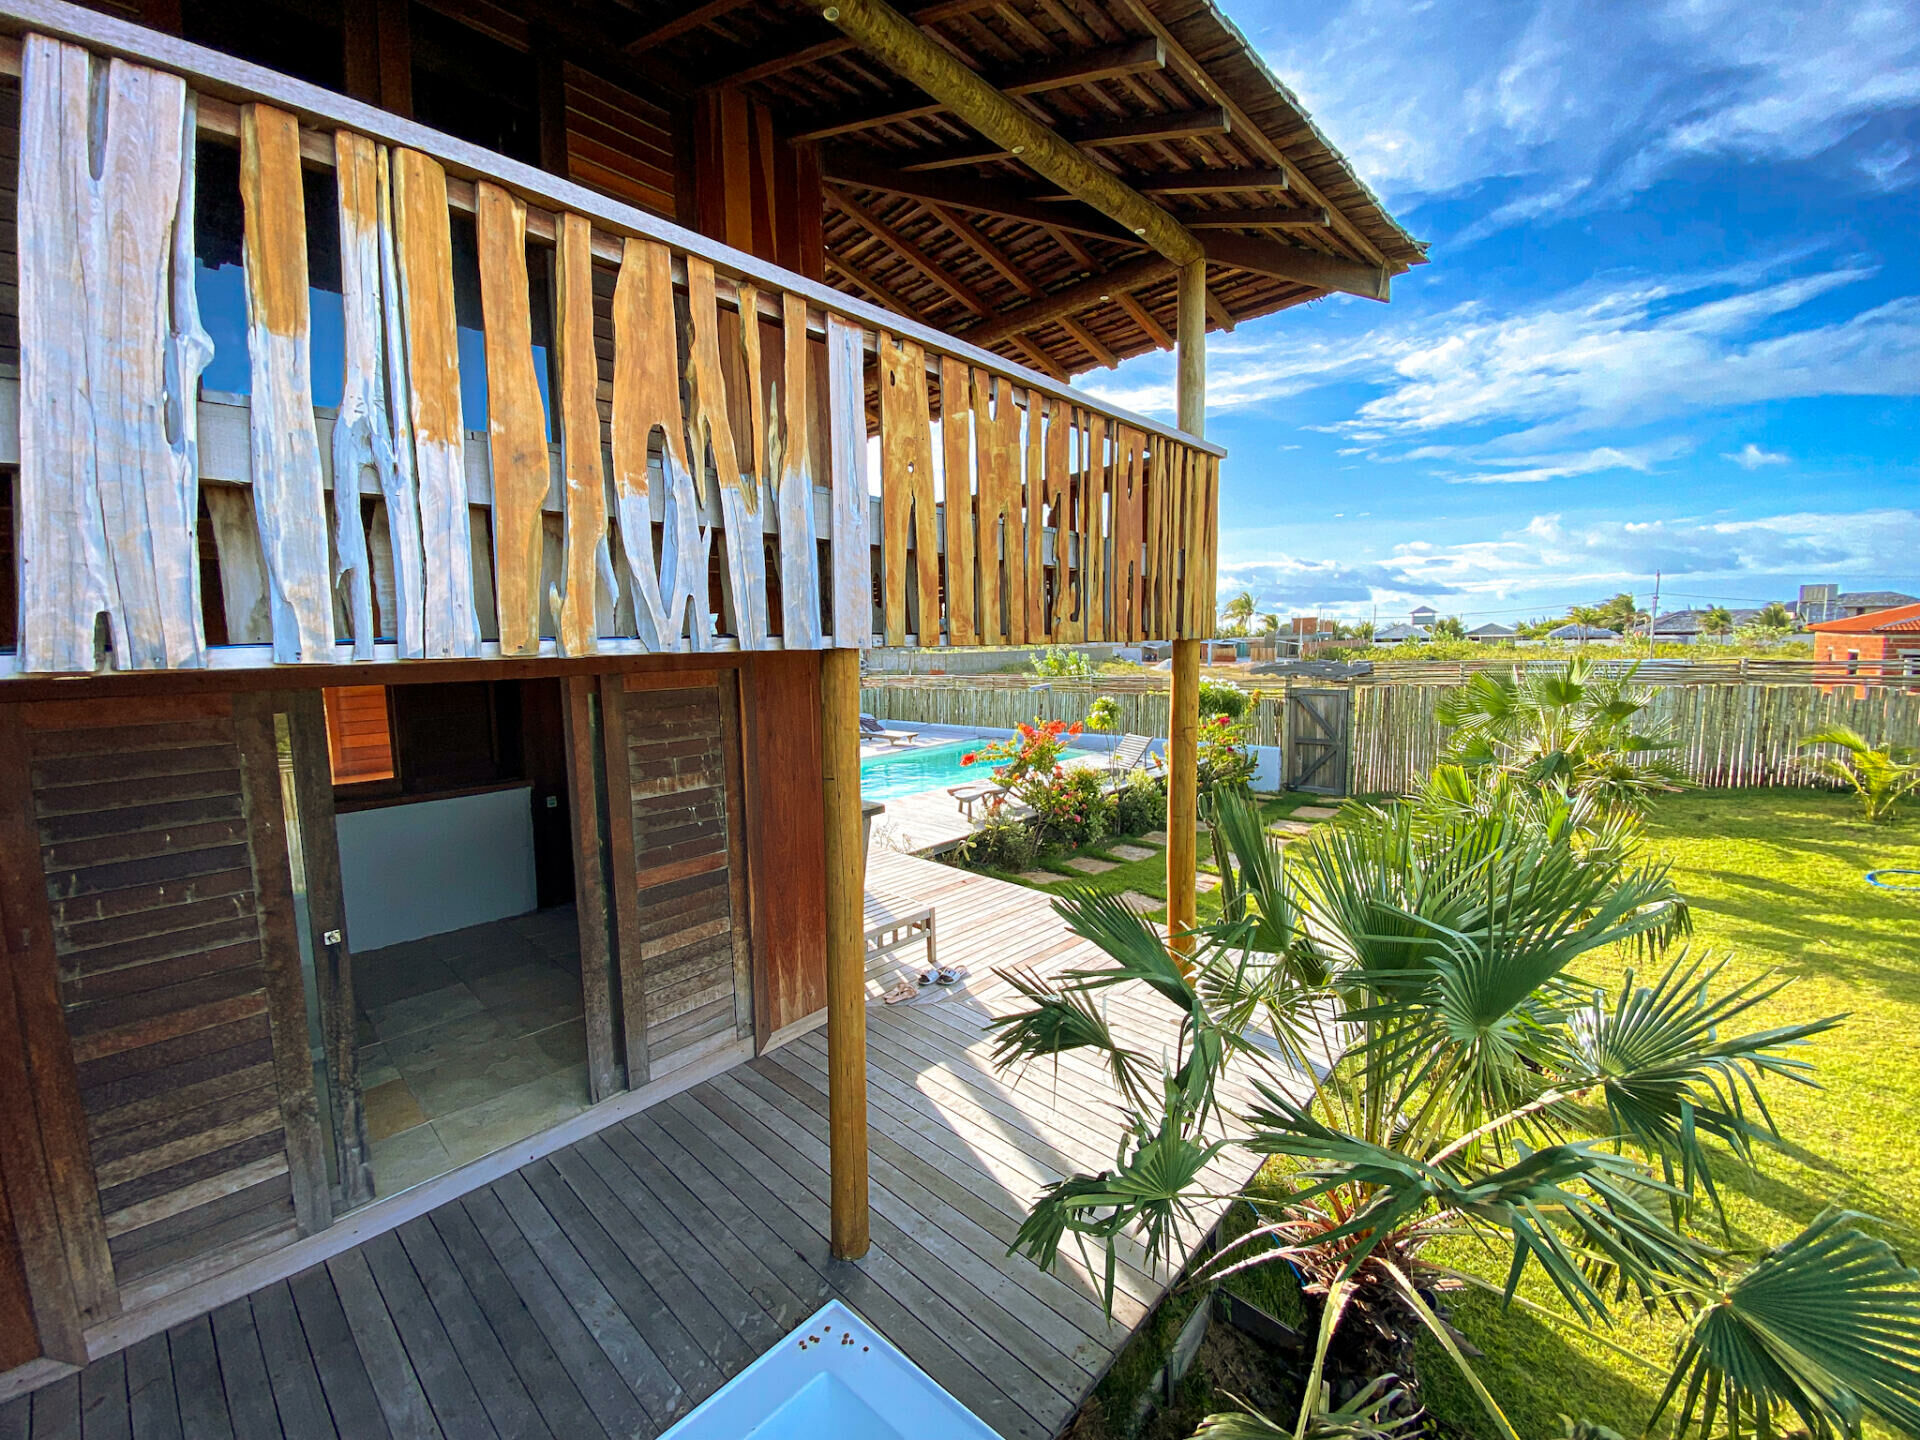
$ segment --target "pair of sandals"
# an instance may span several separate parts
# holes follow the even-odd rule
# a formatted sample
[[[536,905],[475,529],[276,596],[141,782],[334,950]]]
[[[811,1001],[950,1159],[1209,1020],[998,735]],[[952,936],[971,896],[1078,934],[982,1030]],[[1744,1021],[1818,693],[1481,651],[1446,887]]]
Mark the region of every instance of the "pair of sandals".
[[[924,969],[916,979],[902,979],[880,997],[887,1006],[914,1000],[922,990],[955,987],[968,973],[966,966],[952,967],[941,966]]]

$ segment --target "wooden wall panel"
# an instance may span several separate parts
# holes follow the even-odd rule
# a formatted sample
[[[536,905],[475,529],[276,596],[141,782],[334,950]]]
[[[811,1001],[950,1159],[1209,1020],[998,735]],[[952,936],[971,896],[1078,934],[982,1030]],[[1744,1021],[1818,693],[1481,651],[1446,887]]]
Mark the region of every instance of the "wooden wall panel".
[[[1080,535],[1085,573],[1084,640],[1095,642],[1109,640],[1106,616],[1108,607],[1106,514],[1108,501],[1110,456],[1108,418],[1095,410],[1088,415],[1087,448],[1083,458],[1081,484]]]
[[[609,722],[607,746],[613,857],[622,1006],[626,1025],[630,1085],[659,1077],[736,1035],[743,1003],[736,977],[736,934],[747,922],[738,910],[729,810],[727,747],[734,728],[724,711],[723,688],[715,671],[634,673],[606,677],[602,695],[618,695],[606,713],[618,712],[618,729]]]
[[[977,511],[979,523],[977,538],[982,645],[1026,643],[1026,624],[1021,433],[1020,415],[1011,381],[976,368],[973,375],[972,402],[978,477]]]
[[[668,219],[676,218],[676,119],[673,114],[630,91],[594,75],[571,62],[563,68],[566,115],[566,152],[568,177]]]
[[[1111,490],[1112,519],[1112,568],[1113,602],[1111,639],[1134,643],[1146,638],[1141,593],[1142,577],[1141,548],[1144,536],[1145,470],[1146,436],[1134,427],[1122,426],[1117,430],[1118,457]]]
[[[824,810],[818,761],[820,740],[819,660],[811,655],[768,653],[751,657],[742,668],[744,686],[748,863],[751,877],[756,965],[755,1011],[760,1045],[776,1032],[819,1011],[825,1004],[825,869]]]
[[[912,630],[919,645],[932,647],[941,643],[938,571],[940,548],[937,530],[931,420],[924,351],[918,344],[882,335],[879,342],[884,608],[885,643],[900,646]],[[910,592],[914,602],[911,614],[907,604]]]
[[[319,1160],[290,897],[272,901],[276,865],[284,885],[284,837],[273,855],[262,837],[279,836],[279,773],[271,754],[244,759],[245,738],[227,695],[43,704],[22,707],[39,853],[60,973],[60,990],[115,1282],[119,1285],[220,1253],[240,1243],[296,1235],[296,1187],[311,1195]],[[290,974],[297,1024],[272,1013]],[[324,1223],[324,1171],[319,1172],[321,1213],[300,1216],[308,1229]]]

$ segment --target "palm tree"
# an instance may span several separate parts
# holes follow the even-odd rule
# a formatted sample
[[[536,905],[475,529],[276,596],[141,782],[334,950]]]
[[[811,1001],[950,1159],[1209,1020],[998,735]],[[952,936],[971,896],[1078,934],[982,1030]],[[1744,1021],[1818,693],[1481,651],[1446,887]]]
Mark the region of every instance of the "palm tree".
[[[1597,628],[1602,624],[1604,613],[1600,607],[1589,605],[1578,605],[1570,607],[1567,613],[1568,622],[1578,626],[1577,643],[1583,649],[1586,644],[1589,630]]]
[[[1677,1307],[1688,1327],[1657,1414],[1676,1408],[1678,1432],[1769,1434],[1788,1415],[1817,1437],[1856,1433],[1863,1411],[1920,1434],[1920,1278],[1850,1214],[1822,1215],[1795,1239],[1742,1265],[1697,1233],[1694,1222],[1719,1204],[1705,1151],[1715,1141],[1744,1159],[1782,1141],[1759,1094],[1765,1081],[1811,1082],[1798,1049],[1837,1019],[1744,1029],[1786,981],[1720,985],[1721,965],[1669,950],[1687,931],[1687,912],[1664,867],[1576,843],[1568,824],[1502,812],[1436,823],[1399,804],[1320,833],[1287,863],[1248,800],[1223,793],[1213,805],[1224,907],[1187,962],[1117,899],[1085,892],[1055,903],[1071,929],[1099,945],[1106,962],[1022,987],[1032,1008],[998,1021],[1000,1063],[1012,1066],[1079,1048],[1100,1058],[1132,1105],[1130,1144],[1107,1172],[1069,1176],[1041,1193],[1014,1247],[1049,1268],[1066,1240],[1105,1254],[1108,1302],[1122,1238],[1170,1264],[1192,1236],[1203,1168],[1229,1147],[1282,1159],[1293,1186],[1280,1200],[1255,1202],[1258,1224],[1204,1266],[1207,1279],[1258,1265],[1291,1265],[1315,1311],[1313,1359],[1293,1436],[1330,1433],[1335,1405],[1379,1417],[1381,1378],[1395,1376],[1400,1416],[1419,1404],[1414,1339],[1424,1331],[1459,1368],[1502,1437],[1518,1437],[1437,1308],[1438,1292],[1476,1285],[1560,1322],[1595,1329],[1619,1302]],[[1098,1002],[1120,984],[1175,1010],[1182,1026],[1173,1064],[1159,1068],[1114,1043]],[[1579,961],[1617,943],[1639,947],[1652,971],[1601,994],[1574,978]],[[1466,1236],[1510,1260],[1503,1285],[1442,1264],[1434,1244]],[[1231,1068],[1249,1076],[1260,1099],[1227,1121],[1220,1080]],[[1519,1280],[1537,1267],[1565,1303],[1562,1311],[1517,1296]],[[1219,1417],[1218,1436],[1287,1433],[1274,1426]]]
[[[1734,627],[1734,621],[1730,609],[1720,605],[1710,606],[1703,614],[1700,623],[1700,629],[1703,634],[1723,637],[1731,633]]]
[[[1669,756],[1678,744],[1664,724],[1651,723],[1647,712],[1656,691],[1632,684],[1634,668],[1619,676],[1599,672],[1577,657],[1562,668],[1523,671],[1517,667],[1506,677],[1483,671],[1437,699],[1434,715],[1448,731],[1442,758],[1446,763],[1489,778],[1501,776],[1533,789],[1556,787],[1572,796],[1591,796],[1605,806],[1638,810],[1654,792],[1674,790],[1685,783],[1685,773]]]
[[[1259,631],[1264,635],[1272,635],[1277,633],[1279,629],[1279,622],[1277,614],[1267,612],[1261,614],[1257,617]]]
[[[1890,820],[1899,801],[1906,795],[1920,790],[1920,749],[1885,742],[1875,747],[1859,732],[1843,724],[1833,723],[1815,730],[1799,742],[1802,748],[1822,744],[1840,747],[1842,755],[1817,754],[1811,760],[1824,773],[1851,786],[1860,799],[1868,822]]]
[[[1255,609],[1255,603],[1250,593],[1244,590],[1228,600],[1221,611],[1223,634],[1244,634]]]

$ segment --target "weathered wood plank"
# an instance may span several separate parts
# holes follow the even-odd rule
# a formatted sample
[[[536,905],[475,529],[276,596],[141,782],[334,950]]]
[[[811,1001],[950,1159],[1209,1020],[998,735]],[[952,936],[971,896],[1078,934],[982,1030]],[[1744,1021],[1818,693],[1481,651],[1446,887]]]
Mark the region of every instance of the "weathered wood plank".
[[[806,302],[802,296],[787,294],[782,297],[783,364],[776,406],[770,424],[770,470],[777,487],[783,649],[819,649],[821,642],[821,593],[814,513],[814,412],[819,391],[810,372],[812,347],[807,335]]]
[[[343,1435],[377,1440],[392,1434],[326,1266],[317,1265],[288,1281],[304,1342],[313,1361],[334,1423]]]
[[[1113,531],[1111,568],[1113,589],[1112,638],[1125,642],[1144,640],[1143,575],[1141,551],[1144,535],[1145,461],[1145,435],[1136,428],[1122,425],[1117,432],[1119,455],[1111,492]]]
[[[456,1295],[444,1291],[449,1313],[441,1315],[396,1232],[388,1232],[371,1240],[355,1252],[364,1259],[378,1289],[379,1300],[406,1348],[405,1352],[441,1431],[459,1439],[468,1436],[484,1438],[500,1433],[488,1415],[472,1377],[468,1375],[448,1330],[475,1325],[487,1329],[462,1286]],[[478,1364],[484,1384],[513,1391],[520,1389],[495,1339],[487,1361]],[[519,1406],[520,1434],[546,1434],[523,1391],[515,1397]],[[352,1319],[356,1313],[346,1297],[353,1285],[343,1285],[337,1270],[336,1280]],[[356,1336],[367,1333],[355,1318]]]
[[[593,677],[575,676],[563,680],[563,731],[568,780],[568,807],[573,840],[575,889],[590,1098],[597,1103],[621,1088],[616,1056],[613,999],[614,976],[608,889],[604,861],[607,843],[601,824],[603,751],[595,734],[591,701],[595,686]]]
[[[679,384],[679,345],[671,273],[671,253],[664,244],[626,239],[613,305],[615,370],[612,406],[614,489],[623,557],[633,581],[632,593],[638,636],[651,650],[682,651],[690,621],[697,646],[705,635],[705,591],[708,544],[700,486],[689,458]],[[654,560],[648,467],[650,442],[656,430],[660,433],[664,515],[659,565]]]
[[[170,1366],[179,1408],[179,1420],[183,1434],[191,1440],[234,1440],[233,1425],[223,1382],[221,1359],[216,1350],[211,1319],[203,1315],[174,1328],[166,1336]],[[237,1383],[241,1368],[236,1359],[232,1369]]]
[[[241,108],[241,192],[246,215],[244,245],[252,384],[250,420],[253,508],[267,574],[275,662],[332,663],[335,643],[321,464],[312,401],[308,268],[298,119],[292,113],[258,103]]]
[[[601,676],[600,683],[602,743],[608,796],[608,849],[614,905],[613,952],[623,1022],[627,1084],[632,1089],[649,1079],[646,990],[639,938],[642,922],[639,904],[633,812],[634,787],[630,769],[625,693],[616,676]]]
[[[1045,564],[1044,560],[1046,477],[1045,422],[1041,397],[1037,391],[1030,391],[1025,450],[1025,471],[1022,508],[1025,519],[1025,550],[1022,562],[1026,633],[1029,643],[1044,643],[1050,638],[1046,610]]]
[[[1103,413],[1092,410],[1089,414],[1088,447],[1083,464],[1083,497],[1081,536],[1085,560],[1087,597],[1084,639],[1093,642],[1108,640],[1108,593],[1106,520],[1110,459],[1108,420]]]
[[[561,217],[557,256],[556,333],[558,398],[564,481],[564,581],[553,601],[557,645],[563,656],[594,654],[604,612],[610,617],[618,602],[618,585],[609,544],[607,494],[596,397],[598,374],[594,335],[591,227],[584,217],[569,212]],[[643,526],[641,537],[651,544],[650,526]]]
[[[719,314],[712,263],[695,256],[687,257],[688,303],[691,331],[688,371],[689,427],[695,470],[710,462],[718,487],[727,575],[734,605],[734,629],[742,649],[763,649],[766,639],[766,582],[756,466],[743,465],[731,419],[721,358]],[[748,378],[750,389],[757,389],[754,376]]]
[[[1070,452],[1073,429],[1071,406],[1054,397],[1047,401],[1045,449],[1042,456],[1041,521],[1053,529],[1055,545],[1053,597],[1046,619],[1046,639],[1056,641],[1062,636],[1068,617],[1073,614],[1077,584],[1072,573],[1073,549],[1071,515],[1072,498]]]
[[[331,1277],[338,1306],[388,1428],[396,1440],[440,1440],[442,1433],[403,1338],[374,1280],[364,1249],[356,1249],[327,1262],[326,1271]]]
[[[972,405],[978,472],[978,547],[981,644],[1026,643],[1023,551],[1020,416],[1010,381],[976,368],[973,376]]]
[[[539,610],[542,537],[541,513],[550,483],[545,416],[533,363],[526,251],[526,206],[515,195],[487,180],[476,182],[476,226],[484,324],[493,505],[493,554],[499,635],[502,655],[527,655],[539,651]]]
[[[330,1440],[339,1434],[333,1423],[288,1285],[283,1281],[255,1293],[250,1299],[253,1321],[280,1426],[288,1440]]]
[[[972,435],[969,366],[954,357],[942,355],[940,380],[943,474],[943,506],[945,541],[948,644],[967,647],[977,642],[976,607],[976,525],[973,495]]]
[[[941,644],[938,574],[939,543],[937,534],[931,421],[924,352],[917,344],[882,334],[879,343],[884,606],[886,644],[902,646],[911,630],[922,647]],[[909,586],[909,553],[915,584]],[[907,608],[911,589],[913,610]]]
[[[392,154],[384,145],[378,153],[378,193],[379,256],[387,409],[394,463],[391,487],[383,491],[384,503],[376,517],[386,530],[392,598],[387,631],[395,639],[400,659],[417,659],[425,656],[427,590],[412,413],[412,386],[402,279],[397,253]],[[375,566],[379,577],[379,530],[375,531]]]
[[[452,284],[450,227],[444,169],[436,160],[403,147],[391,156],[395,243],[401,296],[425,576],[424,653],[430,659],[477,655],[480,636],[474,596],[455,314]]]
[[[342,129],[333,135],[340,238],[345,367],[342,396],[331,439],[333,472],[335,581],[348,605],[355,660],[371,660],[376,632],[373,610],[373,567],[361,511],[362,475],[370,470],[383,493],[393,485],[394,457],[381,375],[382,325],[378,157],[372,140]]]
[[[830,314],[827,323],[831,497],[831,561],[833,568],[834,645],[839,648],[869,648],[872,640],[871,580],[862,333],[857,325]]]
[[[191,206],[193,109],[180,78],[117,60],[104,63],[97,104],[88,52],[35,34],[23,44],[19,214],[21,373],[20,493],[21,665],[24,670],[89,671],[95,668],[96,621],[106,614],[116,669],[198,666],[205,661],[197,589],[195,434],[186,419],[209,348],[190,297],[169,294],[181,260],[172,240],[182,198]]]

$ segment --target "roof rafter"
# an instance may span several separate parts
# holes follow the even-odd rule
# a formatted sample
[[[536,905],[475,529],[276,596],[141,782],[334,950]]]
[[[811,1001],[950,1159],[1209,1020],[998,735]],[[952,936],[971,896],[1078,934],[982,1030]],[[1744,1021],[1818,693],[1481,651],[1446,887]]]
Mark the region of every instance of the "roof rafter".
[[[1190,229],[1277,228],[1328,228],[1331,224],[1330,212],[1320,207],[1250,207],[1238,210],[1223,209],[1200,212],[1182,212],[1180,218]]]
[[[892,168],[842,146],[823,146],[819,155],[824,178],[862,188],[1095,237],[1138,245],[1141,239],[1111,220],[1076,201],[1067,204],[1043,203],[1005,185],[969,176],[941,176]]]
[[[1165,63],[1165,47],[1157,38],[1150,37],[1076,55],[1051,59],[991,79],[1007,95],[1026,95],[1160,69]],[[898,99],[861,114],[823,121],[790,137],[797,140],[816,140],[926,117],[943,112],[946,107],[934,98]],[[715,0],[715,3],[736,3],[736,0]]]
[[[828,200],[903,260],[920,271],[969,309],[982,316],[994,314],[994,306],[970,286],[951,275],[921,247],[867,210],[838,187],[824,186]]]

